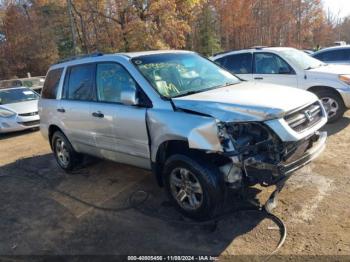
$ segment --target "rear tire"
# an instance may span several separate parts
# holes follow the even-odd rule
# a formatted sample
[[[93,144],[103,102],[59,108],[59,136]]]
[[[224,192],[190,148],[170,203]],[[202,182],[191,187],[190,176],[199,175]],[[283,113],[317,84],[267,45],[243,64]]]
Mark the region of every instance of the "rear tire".
[[[58,164],[64,171],[69,172],[75,169],[78,165],[81,159],[81,157],[73,148],[71,144],[62,132],[58,131],[56,131],[53,135],[51,141],[51,143],[54,155]]]
[[[340,119],[343,115],[346,109],[345,105],[342,99],[338,94],[333,91],[327,90],[321,90],[319,91],[315,91],[315,93],[319,98],[323,104],[325,108],[328,115],[328,123],[333,123]]]
[[[165,183],[165,187],[170,200],[181,213],[188,217],[198,220],[204,220],[209,219],[220,213],[224,204],[225,194],[225,186],[220,171],[214,166],[204,161],[197,157],[179,154],[175,154],[168,158],[164,166],[163,172]]]

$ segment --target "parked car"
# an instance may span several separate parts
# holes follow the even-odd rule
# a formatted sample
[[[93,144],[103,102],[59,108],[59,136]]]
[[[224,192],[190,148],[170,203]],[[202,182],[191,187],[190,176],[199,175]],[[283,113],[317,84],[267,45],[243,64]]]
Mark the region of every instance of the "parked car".
[[[215,62],[236,75],[242,79],[252,81],[256,83],[264,83],[275,84],[303,89],[314,93],[319,97],[327,111],[329,122],[333,122],[342,117],[346,109],[350,107],[350,66],[329,65],[309,56],[303,52],[293,48],[279,47],[272,47],[270,48],[257,48],[234,51],[219,54],[210,58]]]
[[[151,51],[143,52],[90,56],[52,65],[48,72],[39,104],[42,134],[49,142],[60,167],[67,171],[74,169],[80,161],[81,154],[87,154],[152,170],[161,186],[165,186],[171,200],[177,208],[187,216],[198,219],[211,217],[220,212],[228,188],[237,189],[256,184],[267,186],[280,183],[294,171],[310,162],[321,153],[325,145],[326,133],[318,131],[327,121],[326,113],[321,103],[314,94],[293,88],[243,82],[214,63],[192,52],[184,51]]]
[[[337,64],[345,64],[350,65],[350,45],[347,45],[343,46],[338,46],[326,48],[320,50],[316,52],[312,55],[313,57],[326,63]]]
[[[38,128],[39,126],[38,103],[39,95],[35,92],[28,88],[24,87],[18,87],[12,88],[0,89],[0,133],[4,133],[29,129]]]
[[[345,41],[336,41],[332,44],[334,44],[334,46],[343,46],[347,44]]]
[[[37,93],[40,94],[42,89],[45,78],[41,76],[39,76],[35,77],[23,78],[18,79],[0,80],[0,89],[3,88],[22,87],[26,87],[31,89]]]
[[[311,55],[315,52],[313,50],[306,49],[302,50],[302,51],[309,55]]]

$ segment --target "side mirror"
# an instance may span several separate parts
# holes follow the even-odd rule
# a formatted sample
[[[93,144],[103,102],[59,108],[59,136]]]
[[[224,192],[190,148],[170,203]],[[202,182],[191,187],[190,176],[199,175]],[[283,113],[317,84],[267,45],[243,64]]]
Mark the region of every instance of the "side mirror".
[[[138,105],[138,102],[137,93],[136,89],[129,89],[127,90],[122,90],[121,93],[121,102],[126,105]]]

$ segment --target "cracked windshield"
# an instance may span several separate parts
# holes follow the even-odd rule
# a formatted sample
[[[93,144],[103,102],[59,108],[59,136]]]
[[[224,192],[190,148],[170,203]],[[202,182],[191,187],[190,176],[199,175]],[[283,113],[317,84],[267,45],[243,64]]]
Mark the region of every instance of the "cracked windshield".
[[[151,84],[156,91],[164,97],[171,98],[187,95],[238,83],[240,80],[228,72],[222,69],[215,64],[195,54],[159,54],[140,57],[133,59],[134,66],[135,64],[144,76]]]

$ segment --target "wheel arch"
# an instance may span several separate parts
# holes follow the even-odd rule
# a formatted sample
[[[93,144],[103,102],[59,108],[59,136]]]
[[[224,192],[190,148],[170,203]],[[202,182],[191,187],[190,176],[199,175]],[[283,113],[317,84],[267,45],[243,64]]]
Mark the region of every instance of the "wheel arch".
[[[343,100],[342,96],[341,95],[335,88],[327,86],[317,85],[315,86],[313,86],[307,89],[307,91],[309,91],[313,93],[316,93],[322,91],[327,91],[331,92],[336,95],[342,100]]]
[[[157,149],[155,161],[152,161],[151,166],[152,166],[152,170],[154,174],[156,177],[157,182],[160,187],[163,187],[164,184],[162,171],[163,169],[164,164],[166,160],[170,155],[181,151],[184,153],[189,151],[190,149],[189,148],[188,141],[184,140],[168,140],[163,142],[159,145]]]
[[[204,150],[198,149],[190,148],[188,141],[184,140],[167,140],[162,143],[158,148],[156,155],[156,159],[151,164],[153,173],[156,177],[157,182],[160,187],[163,187],[164,183],[163,178],[163,168],[166,161],[170,156],[176,154],[180,154],[194,157],[202,159],[206,161],[213,162],[217,162],[220,166],[230,161],[230,159],[219,154],[214,152],[209,153]]]
[[[60,131],[63,135],[65,135],[61,128],[58,126],[53,124],[49,126],[48,131],[48,136],[51,149],[53,149],[52,140],[53,135],[56,131]]]

